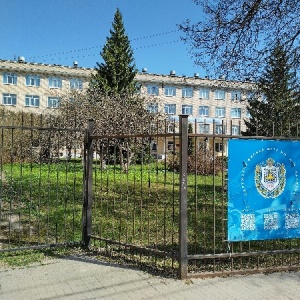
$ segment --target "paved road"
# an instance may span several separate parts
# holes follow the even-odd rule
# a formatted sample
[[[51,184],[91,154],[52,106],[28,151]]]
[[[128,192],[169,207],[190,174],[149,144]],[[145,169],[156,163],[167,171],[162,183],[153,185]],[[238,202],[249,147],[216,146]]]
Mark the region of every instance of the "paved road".
[[[70,257],[51,260],[42,264],[38,264],[28,267],[13,269],[0,269],[0,299],[6,300],[60,299],[248,299],[300,299],[300,272],[293,272],[277,273],[266,275],[262,274],[222,278],[200,279],[194,279],[187,281],[183,281],[152,276],[142,271],[119,266],[114,264],[93,260],[89,258],[70,256]]]

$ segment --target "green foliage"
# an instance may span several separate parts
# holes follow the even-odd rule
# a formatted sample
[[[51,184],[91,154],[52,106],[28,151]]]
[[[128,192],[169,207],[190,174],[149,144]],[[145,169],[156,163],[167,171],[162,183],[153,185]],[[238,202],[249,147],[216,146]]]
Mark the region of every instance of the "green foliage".
[[[289,59],[283,46],[278,42],[269,57],[266,68],[258,83],[258,88],[259,92],[254,98],[249,100],[248,110],[251,116],[249,121],[245,121],[247,128],[245,135],[278,136],[283,136],[287,137],[296,136],[298,131],[298,120],[300,111],[299,102],[299,91],[296,80],[295,73],[289,61]]]
[[[133,53],[128,36],[126,35],[121,12],[117,9],[109,36],[102,50],[101,55],[104,61],[103,63],[97,63],[96,74],[92,76],[91,85],[90,90],[96,91],[108,95],[132,95],[136,90],[134,79],[137,71],[134,62]]]

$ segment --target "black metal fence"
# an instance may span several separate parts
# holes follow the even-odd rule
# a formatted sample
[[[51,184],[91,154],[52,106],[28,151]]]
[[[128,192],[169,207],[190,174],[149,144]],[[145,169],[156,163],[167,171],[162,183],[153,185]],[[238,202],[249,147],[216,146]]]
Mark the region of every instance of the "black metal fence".
[[[83,173],[82,152],[84,131],[76,129],[53,127],[55,120],[54,116],[32,115],[21,113],[12,113],[7,111],[0,116],[0,251],[10,251],[19,249],[48,247],[54,245],[81,243],[82,225],[82,203]]]
[[[19,119],[13,118],[10,125],[2,118],[0,129],[0,252],[73,243],[83,243],[104,255],[109,255],[131,264],[136,263],[154,271],[159,270],[167,275],[177,276],[183,279],[195,276],[215,276],[294,269],[299,268],[300,254],[299,239],[241,242],[227,242],[227,141],[234,137],[230,135],[209,135],[198,132],[198,124],[194,124],[190,131],[187,116],[181,116],[178,131],[175,124],[151,124],[150,129],[140,133],[117,136],[95,136],[92,120],[86,130],[58,127],[52,127],[53,121],[41,117],[20,115]]]
[[[285,270],[299,268],[299,239],[238,242],[227,242],[227,158],[226,147],[228,140],[237,136],[225,135],[211,135],[197,133],[197,123],[193,128],[193,133],[189,132],[187,116],[181,116],[179,124],[179,131],[147,134],[109,137],[93,135],[93,126],[91,122],[86,152],[87,161],[86,212],[85,216],[86,226],[84,234],[86,243],[94,247],[99,251],[131,262],[135,261],[150,268],[163,270],[166,274],[177,274],[180,278],[214,276]],[[139,146],[154,140],[163,144],[166,150],[170,140],[174,146],[161,161],[156,158],[151,161],[151,150]],[[135,146],[139,153],[139,162],[132,160],[130,150]],[[92,163],[92,154],[98,148],[98,158]],[[129,166],[122,168],[119,160],[125,160]]]

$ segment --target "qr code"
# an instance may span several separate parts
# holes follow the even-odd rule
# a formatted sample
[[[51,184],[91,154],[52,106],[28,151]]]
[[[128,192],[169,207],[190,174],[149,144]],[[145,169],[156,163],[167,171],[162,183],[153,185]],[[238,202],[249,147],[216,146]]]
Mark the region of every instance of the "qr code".
[[[241,230],[255,230],[255,215],[253,214],[242,214],[241,217]]]
[[[285,216],[285,227],[286,229],[299,228],[299,214],[297,213],[287,213]]]
[[[277,230],[279,228],[278,223],[278,213],[271,213],[267,214],[264,214],[264,229],[267,230]]]

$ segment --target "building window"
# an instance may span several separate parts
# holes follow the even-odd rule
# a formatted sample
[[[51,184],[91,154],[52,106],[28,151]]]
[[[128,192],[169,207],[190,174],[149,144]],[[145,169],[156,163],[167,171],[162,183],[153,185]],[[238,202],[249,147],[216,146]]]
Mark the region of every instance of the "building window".
[[[175,125],[172,121],[172,123],[168,123],[167,126],[167,133],[175,133]]]
[[[135,83],[135,93],[137,94],[141,94],[141,84],[139,83]]]
[[[218,100],[225,100],[225,91],[221,90],[216,90],[215,93],[215,99]]]
[[[70,89],[75,90],[82,90],[83,86],[83,84],[82,80],[78,79],[74,78],[76,79],[71,79],[70,82]]]
[[[26,95],[25,98],[25,106],[32,107],[39,107],[40,99],[40,97],[35,95]]]
[[[172,141],[168,141],[167,149],[170,150],[174,150],[174,142]]]
[[[58,97],[48,97],[48,101],[47,106],[49,108],[58,108],[60,105],[61,99]]]
[[[225,107],[216,107],[215,110],[215,116],[220,118],[224,118],[225,116]]]
[[[2,104],[5,105],[16,105],[17,95],[15,94],[3,94],[3,100]]]
[[[191,105],[182,105],[182,114],[188,115],[192,115],[193,113],[193,106]]]
[[[158,113],[158,104],[156,103],[149,103],[147,106],[147,111],[151,113]]]
[[[199,116],[209,116],[209,107],[207,106],[199,106]]]
[[[34,86],[39,87],[40,85],[40,77],[36,75],[26,75],[25,79],[26,81],[26,85],[29,86]]]
[[[234,101],[241,101],[241,92],[239,91],[232,91],[231,94],[231,100]]]
[[[176,104],[165,104],[165,113],[168,114],[176,114]]]
[[[249,110],[246,110],[245,117],[249,119],[251,118],[251,114]]]
[[[215,151],[218,152],[223,152],[224,147],[223,149],[223,143],[217,142],[215,144]]]
[[[193,88],[189,87],[185,87],[187,88],[182,88],[182,97],[185,98],[189,98],[193,97]]]
[[[16,85],[17,83],[17,75],[12,73],[4,73],[3,76],[3,84],[11,84]]]
[[[199,98],[202,99],[209,99],[209,90],[204,88],[200,88],[199,93]]]
[[[215,128],[215,134],[225,134],[226,130],[225,132],[225,126],[221,125],[216,125]]]
[[[231,108],[231,117],[234,118],[241,118],[241,108]]]
[[[60,78],[54,77],[49,77],[48,81],[49,79],[48,86],[51,88],[61,88],[62,86],[62,80]]]
[[[209,132],[209,124],[199,124],[199,133],[202,134],[208,134]]]
[[[232,129],[231,127],[232,131],[232,135],[240,135],[240,126],[236,125],[232,125]]]
[[[176,96],[176,88],[171,86],[167,86],[164,88],[165,94],[165,96],[170,96],[168,97],[175,96]]]
[[[158,86],[152,85],[148,85],[147,88],[147,94],[149,95],[153,95],[157,96],[158,94]]]

